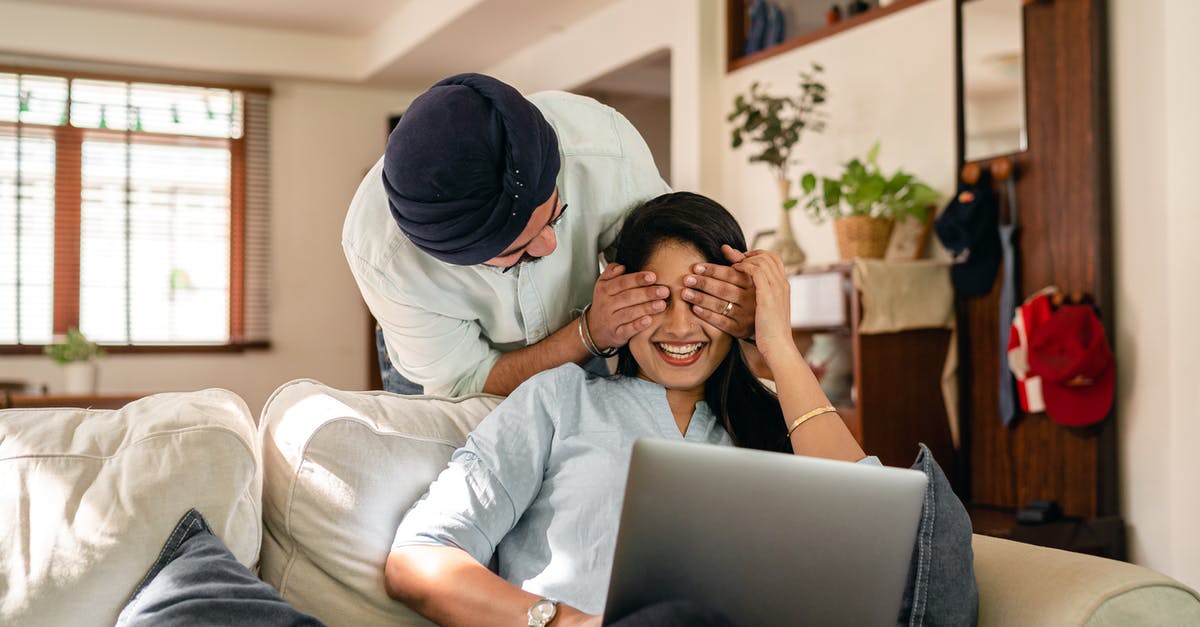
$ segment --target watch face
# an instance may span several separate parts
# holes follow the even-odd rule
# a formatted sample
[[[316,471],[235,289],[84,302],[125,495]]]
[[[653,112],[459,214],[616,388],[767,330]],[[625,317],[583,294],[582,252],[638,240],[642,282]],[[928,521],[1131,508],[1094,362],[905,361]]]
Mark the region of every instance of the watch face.
[[[529,617],[532,621],[536,621],[541,624],[545,624],[554,618],[556,614],[556,605],[553,601],[547,600],[541,600],[534,604],[529,611]]]

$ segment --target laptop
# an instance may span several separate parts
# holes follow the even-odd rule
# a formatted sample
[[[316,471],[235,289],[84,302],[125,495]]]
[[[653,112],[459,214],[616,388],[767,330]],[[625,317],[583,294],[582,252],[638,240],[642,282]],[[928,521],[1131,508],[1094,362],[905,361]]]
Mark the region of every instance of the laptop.
[[[633,448],[603,622],[607,625],[643,607],[666,600],[692,600],[722,612],[737,625],[757,626],[776,625],[895,625],[905,586],[927,479],[920,471],[867,465],[752,450],[665,440],[639,439]]]

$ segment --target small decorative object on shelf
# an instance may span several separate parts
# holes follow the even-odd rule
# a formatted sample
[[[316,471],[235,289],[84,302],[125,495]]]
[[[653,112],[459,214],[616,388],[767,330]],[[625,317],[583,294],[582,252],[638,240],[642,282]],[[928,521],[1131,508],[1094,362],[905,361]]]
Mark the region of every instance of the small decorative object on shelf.
[[[847,5],[847,16],[854,16],[865,12],[870,9],[870,5],[865,0],[851,0]]]
[[[844,171],[839,178],[819,177],[810,171],[801,177],[801,188],[806,199],[805,208],[814,222],[821,223],[828,219],[834,220],[840,257],[845,260],[856,258],[883,258],[895,220],[913,217],[921,221],[926,221],[929,208],[936,205],[939,196],[937,192],[911,174],[899,169],[889,177],[881,171],[877,161],[880,145],[877,141],[868,152],[865,163],[857,158],[852,159],[844,165]]]
[[[746,22],[747,26],[745,30],[746,34],[743,55],[750,55],[779,44],[784,41],[786,33],[786,16],[778,4],[764,0],[753,0],[747,11]]]
[[[69,395],[88,395],[97,393],[97,377],[96,358],[104,355],[104,351],[75,327],[71,327],[65,336],[57,336],[58,342],[46,346],[45,351],[57,364],[63,366],[64,378],[64,392]]]
[[[763,50],[766,46],[768,7],[766,0],[754,0],[748,8],[746,35],[743,50],[743,55],[750,55]]]
[[[842,16],[842,11],[838,5],[834,4],[825,12],[825,24],[828,26],[835,24],[841,20]]]
[[[749,157],[750,162],[761,162],[769,166],[776,178],[781,199],[780,223],[771,249],[780,254],[785,265],[793,266],[804,263],[805,254],[796,242],[791,225],[789,212],[799,201],[790,194],[791,182],[789,174],[794,149],[799,142],[804,131],[819,132],[825,128],[825,116],[823,106],[826,101],[826,88],[817,75],[824,71],[821,65],[813,63],[810,70],[800,72],[800,94],[795,96],[775,96],[762,91],[758,82],[751,83],[749,94],[738,94],[734,101],[734,109],[726,118],[734,125],[731,137],[731,146],[736,149],[746,142],[754,143],[755,151]]]

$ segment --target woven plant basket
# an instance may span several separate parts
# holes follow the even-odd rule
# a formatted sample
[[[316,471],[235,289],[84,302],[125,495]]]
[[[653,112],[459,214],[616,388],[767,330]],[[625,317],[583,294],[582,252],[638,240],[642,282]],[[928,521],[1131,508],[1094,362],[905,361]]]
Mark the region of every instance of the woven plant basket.
[[[859,216],[851,216],[835,219],[834,224],[840,258],[845,261],[857,258],[883,258],[885,254],[894,222],[892,218],[886,218]]]

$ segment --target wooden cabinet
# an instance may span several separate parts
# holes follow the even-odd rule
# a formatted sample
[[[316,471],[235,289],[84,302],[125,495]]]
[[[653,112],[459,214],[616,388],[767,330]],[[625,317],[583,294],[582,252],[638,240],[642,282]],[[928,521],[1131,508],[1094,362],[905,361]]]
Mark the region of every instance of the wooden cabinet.
[[[908,467],[914,462],[918,443],[926,443],[952,482],[956,481],[958,464],[945,398],[942,391],[943,372],[951,344],[951,330],[947,328],[918,328],[888,333],[863,333],[861,327],[862,315],[861,294],[852,283],[852,264],[836,264],[831,266],[806,268],[799,275],[835,274],[838,278],[840,305],[845,313],[841,322],[826,320],[815,326],[794,323],[793,334],[808,359],[823,341],[840,345],[846,353],[842,358],[843,367],[826,370],[822,382],[855,437],[869,454],[877,455],[885,465]],[[840,395],[829,377],[849,376],[849,395]]]

